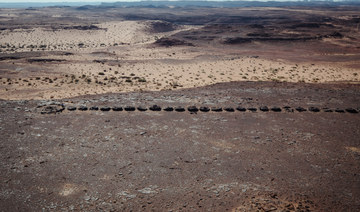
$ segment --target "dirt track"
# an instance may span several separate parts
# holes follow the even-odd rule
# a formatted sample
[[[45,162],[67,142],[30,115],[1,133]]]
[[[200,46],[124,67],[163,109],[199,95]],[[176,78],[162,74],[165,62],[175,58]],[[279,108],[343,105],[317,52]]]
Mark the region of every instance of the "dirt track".
[[[232,210],[247,211],[286,210],[356,211],[360,209],[359,193],[360,125],[360,114],[341,113],[283,112],[215,112],[201,113],[152,111],[140,112],[64,111],[58,114],[41,114],[37,106],[47,104],[51,101],[1,101],[0,123],[1,139],[1,163],[0,167],[1,181],[0,207],[2,211],[17,210],[21,211],[56,210],[79,210],[96,211],[100,210],[127,211],[151,210],[218,211]],[[115,94],[79,97],[60,101],[66,105],[120,105],[147,106],[155,104],[165,107],[181,105],[234,106],[241,105],[246,107],[266,105],[271,106],[310,106],[335,108],[360,107],[359,85],[324,85],[244,82],[219,84],[202,88],[173,91]]]

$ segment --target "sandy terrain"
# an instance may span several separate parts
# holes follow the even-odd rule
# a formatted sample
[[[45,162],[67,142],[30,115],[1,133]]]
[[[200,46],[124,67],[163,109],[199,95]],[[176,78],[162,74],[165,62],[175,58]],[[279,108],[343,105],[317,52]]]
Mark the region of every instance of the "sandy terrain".
[[[57,99],[89,94],[116,92],[168,90],[203,86],[216,83],[235,81],[265,81],[322,83],[335,82],[358,83],[360,79],[359,56],[359,49],[351,44],[355,42],[354,32],[349,31],[347,36],[340,37],[331,37],[335,30],[331,28],[319,31],[325,37],[320,41],[293,41],[293,39],[307,39],[312,36],[311,32],[317,36],[316,28],[296,30],[299,28],[276,29],[279,41],[270,42],[255,37],[250,39],[257,39],[250,43],[234,44],[219,44],[224,38],[234,36],[233,32],[244,29],[230,24],[224,27],[217,25],[192,25],[166,22],[161,19],[157,21],[141,20],[134,21],[110,18],[95,22],[96,14],[79,13],[74,17],[79,23],[70,23],[67,16],[70,10],[56,9],[47,9],[26,12],[29,20],[35,19],[30,25],[21,24],[22,18],[21,10],[1,10],[3,23],[21,22],[3,29],[0,34],[2,49],[0,89],[0,99]],[[303,13],[311,15],[324,15],[322,11],[305,12],[294,9],[302,19]],[[252,28],[246,26],[247,34],[270,34],[266,30],[251,32]],[[35,17],[50,15],[47,23],[38,23]],[[286,16],[288,10],[270,9],[275,14],[283,12]],[[179,46],[172,42],[176,39],[187,40]],[[253,10],[241,9],[240,14],[252,14]],[[344,21],[344,13],[332,15]],[[261,7],[253,11],[262,11]],[[229,32],[226,27],[233,27]],[[238,38],[231,38],[231,43]],[[205,42],[210,36],[212,40]],[[164,38],[171,40],[164,42]],[[352,17],[350,12],[347,17]]]
[[[51,57],[51,59],[66,59],[71,58],[71,62],[52,64],[33,63],[24,65],[17,61],[15,62],[16,70],[8,71],[1,80],[3,89],[0,94],[3,99],[45,99],[52,98],[56,99],[88,94],[153,90],[164,90],[194,87],[207,85],[221,82],[240,81],[268,81],[291,82],[332,82],[336,81],[357,83],[360,79],[360,71],[356,69],[351,69],[333,65],[314,65],[301,63],[292,65],[288,63],[250,57],[243,57],[231,59],[196,59],[202,55],[198,53],[187,53],[188,49],[177,47],[170,51],[147,49],[132,53],[118,59],[121,50],[110,57],[102,52],[87,55],[83,57],[65,56]],[[115,61],[104,64],[92,61],[99,59],[99,54],[102,60]],[[136,57],[136,53],[145,55],[141,57]],[[18,75],[19,70],[27,75]],[[170,59],[155,59],[167,57]]]
[[[58,50],[63,51],[68,51],[73,50],[82,52],[83,51],[91,51],[92,48],[99,48],[107,46],[112,46],[120,44],[125,45],[123,44],[131,45],[151,43],[155,41],[156,36],[160,37],[164,36],[164,33],[157,33],[153,34],[147,32],[149,25],[148,21],[139,22],[137,21],[114,21],[110,22],[105,22],[98,24],[89,25],[97,28],[87,30],[55,28],[50,29],[46,28],[17,29],[10,31],[6,31],[2,33],[0,39],[2,43],[9,44],[12,46],[20,47],[17,52],[29,51],[31,45],[39,47],[42,45],[47,45],[43,48],[34,48],[35,50],[54,51]],[[178,32],[180,30],[175,30],[165,34],[168,35]],[[194,27],[187,27],[183,26],[181,30],[187,30]]]

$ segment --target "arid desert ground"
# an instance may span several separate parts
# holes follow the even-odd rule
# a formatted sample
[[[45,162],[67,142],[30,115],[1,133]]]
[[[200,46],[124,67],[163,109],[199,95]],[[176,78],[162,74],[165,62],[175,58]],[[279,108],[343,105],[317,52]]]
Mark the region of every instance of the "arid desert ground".
[[[263,211],[360,211],[360,30],[360,5],[349,6],[247,7],[221,8],[199,7],[101,7],[96,6],[14,9],[4,8],[0,10],[0,211]]]

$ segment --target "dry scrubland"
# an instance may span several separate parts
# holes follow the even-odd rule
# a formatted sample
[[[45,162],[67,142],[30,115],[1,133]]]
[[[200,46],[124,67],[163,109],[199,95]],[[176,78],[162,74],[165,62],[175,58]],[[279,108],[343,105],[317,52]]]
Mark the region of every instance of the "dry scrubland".
[[[179,89],[201,86],[222,82],[239,81],[262,81],[324,83],[331,82],[358,83],[360,79],[358,35],[357,29],[351,25],[355,15],[348,11],[329,13],[319,10],[264,8],[220,9],[216,12],[249,17],[263,14],[271,14],[275,24],[267,24],[255,18],[251,21],[233,20],[224,14],[223,20],[206,20],[201,24],[193,25],[179,21],[173,23],[160,15],[168,11],[149,9],[147,19],[153,19],[152,14],[159,11],[158,20],[126,20],[140,18],[129,18],[126,14],[135,14],[120,8],[109,10],[107,16],[101,16],[101,11],[79,11],[61,8],[45,8],[36,10],[0,9],[0,21],[3,25],[0,32],[1,54],[0,99],[36,99],[63,98],[89,94],[98,94],[112,92]],[[292,22],[276,27],[277,15],[281,14],[286,16],[289,11],[294,14]],[[308,21],[315,16],[326,17],[329,21],[318,23]],[[116,12],[123,14],[116,17],[111,16]],[[199,13],[206,17],[203,10],[199,9]]]

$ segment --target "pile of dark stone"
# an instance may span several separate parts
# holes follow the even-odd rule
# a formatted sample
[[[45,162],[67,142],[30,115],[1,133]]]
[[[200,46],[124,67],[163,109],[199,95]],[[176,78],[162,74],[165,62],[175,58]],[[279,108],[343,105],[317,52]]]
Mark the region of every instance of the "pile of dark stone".
[[[51,103],[49,104],[39,105],[38,108],[40,108],[40,113],[43,114],[53,114],[60,113],[65,110],[65,105],[60,103]]]

